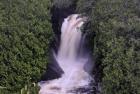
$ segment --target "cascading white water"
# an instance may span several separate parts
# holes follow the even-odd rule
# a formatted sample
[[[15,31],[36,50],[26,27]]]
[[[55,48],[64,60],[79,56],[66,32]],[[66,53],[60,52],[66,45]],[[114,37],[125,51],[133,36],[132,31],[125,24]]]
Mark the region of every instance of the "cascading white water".
[[[56,79],[49,81],[48,80],[45,84],[41,85],[41,88],[39,94],[76,94],[69,91],[71,91],[77,88],[89,85],[89,83],[91,79],[90,75],[84,70],[84,68],[87,62],[88,62],[88,58],[84,57],[85,56],[80,55],[80,48],[81,40],[83,36],[82,35],[82,31],[81,33],[80,29],[86,20],[86,18],[85,17],[81,17],[77,14],[73,14],[64,19],[64,21],[61,28],[61,38],[59,50],[57,55],[55,55],[55,58],[59,65],[62,69],[64,72],[64,73],[61,78]]]

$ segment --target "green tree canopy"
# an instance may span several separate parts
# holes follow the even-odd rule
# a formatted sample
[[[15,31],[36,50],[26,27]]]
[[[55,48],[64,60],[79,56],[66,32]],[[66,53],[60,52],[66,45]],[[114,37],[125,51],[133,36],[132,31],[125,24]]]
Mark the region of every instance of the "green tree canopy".
[[[18,90],[31,82],[36,82],[40,77],[43,72],[46,68],[46,65],[48,61],[48,54],[49,50],[48,49],[50,40],[52,39],[52,32],[50,20],[51,17],[50,12],[51,4],[50,0],[0,0],[0,86],[5,87],[10,90],[14,90],[14,91]]]
[[[95,37],[90,39],[92,48],[94,48],[93,54],[97,57],[96,60],[96,64],[100,64],[100,67],[102,67],[101,81],[99,81],[103,84],[101,85],[102,91],[101,89],[102,94],[140,94],[140,49],[140,4],[139,0],[87,0],[79,0],[77,4],[77,11],[85,14],[89,17],[90,21],[90,27],[85,29],[89,32],[95,33],[96,35]]]

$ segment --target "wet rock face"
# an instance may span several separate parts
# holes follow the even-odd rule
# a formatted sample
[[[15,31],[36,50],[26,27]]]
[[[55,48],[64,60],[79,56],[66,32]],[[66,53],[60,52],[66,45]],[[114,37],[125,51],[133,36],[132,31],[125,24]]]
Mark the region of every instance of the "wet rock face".
[[[71,6],[67,8],[57,8],[54,6],[51,11],[52,15],[52,25],[54,33],[60,35],[61,34],[61,30],[60,30],[62,23],[65,17],[66,18],[68,15],[73,14],[75,13],[75,8],[74,7],[72,8]]]
[[[47,64],[47,70],[46,71],[42,76],[40,80],[41,81],[46,81],[59,78],[60,77],[61,77],[64,72],[63,71],[58,64],[58,63],[54,57],[53,55],[52,57],[53,53],[51,51],[50,54],[51,52],[50,56],[50,60],[49,58],[50,63]]]
[[[56,53],[57,55],[58,47],[60,44],[60,43],[61,27],[63,20],[64,22],[64,18],[65,18],[69,15],[75,13],[75,6],[70,6],[67,8],[58,8],[54,6],[53,6],[51,10],[52,17],[51,18],[52,25],[53,31],[55,35],[55,36],[53,40],[50,45],[50,49],[53,49],[54,53]],[[51,58],[49,62],[52,62],[47,65],[47,69],[46,71],[42,76],[40,80],[43,81],[45,81],[55,79],[61,77],[61,76],[63,73],[62,69],[61,69],[57,63],[57,61],[53,58],[52,54],[53,54],[51,50],[50,53],[50,58]]]
[[[50,48],[53,48],[56,54],[58,50],[58,46],[60,45],[60,41],[61,29],[62,22],[64,21],[64,17],[65,18],[69,15],[75,13],[75,6],[71,6],[66,8],[58,8],[54,6],[53,6],[51,10],[52,18],[51,19],[53,31],[55,35],[55,37],[50,46],[52,47]]]

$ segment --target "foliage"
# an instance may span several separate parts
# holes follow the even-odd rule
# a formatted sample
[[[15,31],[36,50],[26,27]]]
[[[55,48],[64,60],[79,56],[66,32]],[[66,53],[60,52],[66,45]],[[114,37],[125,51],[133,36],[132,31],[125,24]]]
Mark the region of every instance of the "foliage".
[[[71,8],[76,2],[77,6],[77,12],[82,13],[89,17],[90,22],[86,24],[85,33],[90,34],[89,41],[91,48],[93,48],[93,54],[96,58],[96,64],[99,70],[98,76],[99,74],[102,90],[101,94],[140,94],[140,47],[140,0],[53,0],[53,5],[56,7],[61,9],[66,8]],[[21,90],[25,93],[31,92],[31,94],[35,94],[36,88],[29,85],[29,84],[38,80],[45,69],[48,62],[49,44],[53,36],[52,32],[50,19],[51,17],[50,12],[51,4],[50,0],[0,0],[0,91],[6,89],[6,91],[1,91],[5,94],[12,94],[12,91],[16,92]],[[95,37],[91,36],[94,32]],[[26,88],[20,89],[25,86]]]
[[[38,94],[39,90],[39,88],[37,84],[33,83],[29,85],[27,85],[23,88],[21,89],[20,93],[16,93],[19,94]]]
[[[140,26],[140,4],[139,0],[92,0],[86,1],[88,0],[79,0],[77,4],[77,9],[79,12],[83,12],[85,14],[89,15],[90,21],[90,27],[85,29],[89,32],[91,32],[97,34],[94,38],[92,37],[90,42],[92,47],[94,48],[93,53],[97,58],[96,59],[96,64],[99,64],[102,72],[101,76],[102,88],[102,94],[140,94],[140,53]]]
[[[34,82],[37,82],[43,72],[44,70],[45,72],[46,65],[48,61],[49,43],[52,38],[52,32],[50,20],[50,12],[51,4],[50,0],[0,0],[0,86],[5,87],[9,90],[11,90],[15,92],[19,90],[27,84]]]
[[[27,85],[19,91],[14,93],[9,92],[11,91],[6,90],[6,88],[0,88],[0,94],[38,94],[39,88],[37,84],[33,83],[29,85]]]

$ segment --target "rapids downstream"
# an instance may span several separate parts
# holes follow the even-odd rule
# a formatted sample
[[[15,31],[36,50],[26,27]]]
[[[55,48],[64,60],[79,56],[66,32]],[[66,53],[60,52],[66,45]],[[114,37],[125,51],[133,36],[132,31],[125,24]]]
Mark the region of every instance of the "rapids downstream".
[[[92,79],[92,78],[90,75],[90,74],[92,67],[90,66],[93,66],[90,61],[90,57],[89,54],[84,47],[84,35],[81,31],[81,27],[82,27],[87,18],[85,17],[83,17],[78,14],[73,14],[64,19],[64,22],[62,23],[61,32],[61,37],[60,44],[59,48],[58,53],[54,53],[54,57],[56,60],[58,64],[63,71],[64,72],[60,78],[52,80],[47,81],[43,84],[40,85],[41,88],[40,89],[39,94],[89,94],[85,92],[81,93],[77,93],[80,92],[78,89],[83,88],[89,88],[89,85]]]

